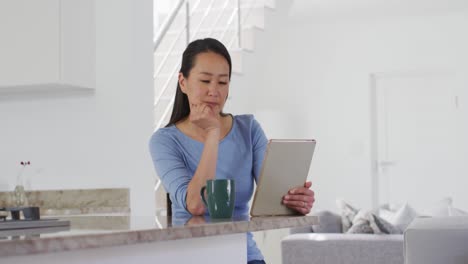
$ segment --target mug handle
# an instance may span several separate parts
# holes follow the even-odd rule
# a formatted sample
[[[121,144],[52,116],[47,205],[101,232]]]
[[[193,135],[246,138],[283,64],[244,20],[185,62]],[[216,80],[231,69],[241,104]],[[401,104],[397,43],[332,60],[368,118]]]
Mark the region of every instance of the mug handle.
[[[206,188],[206,186],[203,186],[200,191],[200,193],[202,200],[206,207],[208,206],[206,201],[205,198],[204,192]]]

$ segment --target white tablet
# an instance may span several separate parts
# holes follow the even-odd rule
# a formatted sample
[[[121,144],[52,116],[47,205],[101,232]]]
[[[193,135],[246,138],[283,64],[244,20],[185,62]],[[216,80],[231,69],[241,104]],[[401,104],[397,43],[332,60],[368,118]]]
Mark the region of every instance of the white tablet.
[[[287,194],[290,189],[294,187],[303,186],[307,179],[310,166],[316,143],[316,140],[295,140],[271,139],[268,144],[255,194],[250,213],[251,216],[262,216],[293,215],[298,213],[282,204],[282,197]]]

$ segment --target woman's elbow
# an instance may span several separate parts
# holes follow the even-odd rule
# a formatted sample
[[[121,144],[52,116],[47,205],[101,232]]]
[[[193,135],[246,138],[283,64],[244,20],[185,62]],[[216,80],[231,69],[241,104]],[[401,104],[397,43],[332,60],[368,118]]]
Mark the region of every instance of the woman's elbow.
[[[202,205],[197,205],[193,206],[188,205],[187,208],[187,209],[191,215],[196,216],[200,216],[205,214],[205,207]]]

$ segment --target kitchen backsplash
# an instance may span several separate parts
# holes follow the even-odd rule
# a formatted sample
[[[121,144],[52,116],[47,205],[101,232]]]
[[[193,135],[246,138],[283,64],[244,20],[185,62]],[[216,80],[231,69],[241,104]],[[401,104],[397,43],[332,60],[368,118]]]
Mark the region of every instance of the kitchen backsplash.
[[[108,189],[86,189],[64,190],[48,190],[26,191],[26,195],[29,206],[36,206],[40,207],[41,215],[70,215],[91,214],[130,213],[130,194],[128,188],[110,188]],[[14,192],[0,192],[0,207],[10,207],[14,206]]]

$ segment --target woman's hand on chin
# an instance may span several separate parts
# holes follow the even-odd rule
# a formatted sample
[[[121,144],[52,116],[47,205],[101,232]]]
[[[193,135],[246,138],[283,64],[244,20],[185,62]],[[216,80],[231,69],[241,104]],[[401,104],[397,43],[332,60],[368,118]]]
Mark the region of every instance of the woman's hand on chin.
[[[202,129],[207,133],[219,133],[221,126],[221,122],[218,114],[211,106],[207,104],[202,103],[200,104],[191,104],[190,114],[189,119],[193,124]]]

